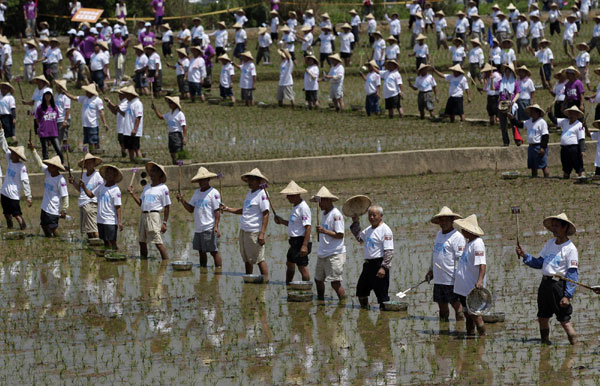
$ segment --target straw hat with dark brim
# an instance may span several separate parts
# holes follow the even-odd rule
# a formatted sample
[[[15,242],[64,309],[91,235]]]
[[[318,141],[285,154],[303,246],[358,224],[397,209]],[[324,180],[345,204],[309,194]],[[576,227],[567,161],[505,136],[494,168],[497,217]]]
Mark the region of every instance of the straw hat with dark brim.
[[[465,13],[461,11],[458,11],[456,14],[456,16],[465,16]]]
[[[2,35],[0,35],[0,43],[4,44],[8,44],[10,43],[6,36]]]
[[[507,7],[507,10],[514,10],[517,8],[513,5],[515,4],[510,3]]]
[[[170,102],[176,105],[179,110],[183,110],[182,109],[180,102],[180,98],[177,96],[165,96],[165,100],[168,102]]]
[[[597,15],[593,17],[593,20],[596,21],[600,21],[600,15]]]
[[[569,113],[573,113],[578,115],[578,118],[580,118],[584,116],[584,113],[576,106],[572,106],[569,108],[564,110],[565,115],[569,116]]]
[[[187,50],[186,52],[185,48],[180,48],[176,50],[177,53],[182,55],[186,57],[188,57]]]
[[[525,110],[528,114],[531,110],[535,110],[539,112],[540,116],[544,116],[545,112],[543,108],[542,108],[537,104],[533,104],[535,105],[531,105],[525,108]]]
[[[445,206],[441,208],[440,212],[435,215],[431,218],[430,222],[439,226],[440,218],[444,217],[448,217],[454,219],[462,219],[462,216],[454,212],[449,208]]]
[[[309,25],[304,25],[303,27],[302,25],[301,31],[306,34],[307,33],[311,31],[313,27]]]
[[[161,165],[152,161],[151,161],[147,163],[146,162],[145,168],[148,173],[150,173],[151,169],[156,166],[162,173],[162,175],[159,181],[161,183],[166,183],[167,179],[167,176],[165,168]]]
[[[417,70],[418,73],[424,70],[427,70],[432,68],[431,66],[423,63],[422,62]]]
[[[93,155],[90,153],[86,153],[83,159],[82,159],[78,162],[78,166],[81,168],[83,168],[86,161],[91,160],[95,161],[94,162],[94,167],[98,166],[99,165],[103,162],[101,158]]]
[[[139,97],[139,96],[134,87],[130,85],[131,86],[123,87],[125,88],[121,89],[121,92],[125,94],[129,94],[135,96],[135,97]]]
[[[246,14],[245,10],[242,8],[240,8],[235,12],[239,13]]]
[[[498,12],[496,16],[500,18],[506,18],[506,16],[503,12],[499,11],[501,12]]]
[[[171,28],[169,24],[167,23],[163,24],[159,27],[161,27],[167,30],[171,30]]]
[[[474,14],[473,15],[472,13],[471,18],[474,18],[479,19],[480,17],[480,15],[476,13]]]
[[[527,21],[527,15],[523,14],[519,14],[517,18],[520,19],[524,19],[522,20]]]
[[[321,18],[327,19],[331,18],[330,17],[326,11],[325,13],[321,14]]]
[[[303,194],[308,192],[307,190],[299,186],[295,181],[291,180],[287,186],[282,190],[281,189],[280,194],[289,195],[298,195]]]
[[[157,51],[155,46],[151,45],[148,45],[144,47],[144,50],[148,50]]]
[[[25,42],[26,44],[33,47],[38,48],[38,44],[34,41],[36,40],[30,39]]]
[[[289,17],[297,17],[297,13],[294,11],[289,11],[288,14]]]
[[[62,164],[61,160],[59,156],[54,156],[54,157],[42,161],[45,165],[50,166],[54,166],[58,168],[58,169],[62,171],[66,171],[65,167]]]
[[[550,5],[550,8],[556,8],[556,9],[558,8],[558,4],[554,2]]]
[[[390,60],[386,60],[385,63],[386,64],[390,63],[396,66],[396,68],[399,68],[399,64],[396,60],[388,59]]]
[[[126,22],[124,18],[118,18],[117,21],[117,23],[122,24],[126,24]]]
[[[397,39],[393,36],[391,35],[387,37],[386,40],[386,41],[397,42]]]
[[[250,171],[242,175],[241,178],[244,182],[248,182],[248,177],[255,177],[263,180],[267,182],[269,181],[267,177],[263,175],[263,173],[257,168],[255,168]]]
[[[204,167],[200,167],[197,172],[191,180],[192,183],[199,182],[200,180],[214,178],[219,176],[215,173],[209,171]]]
[[[290,26],[285,25],[279,30],[284,33],[288,33],[292,30],[288,27]]]
[[[224,54],[218,57],[217,60],[222,60],[226,61],[231,62],[231,60],[227,54],[228,53],[224,53]]]
[[[314,13],[312,9],[308,9],[303,13],[313,16]]]
[[[245,51],[240,54],[240,56],[241,56],[250,60],[254,60],[252,53],[249,51]]]
[[[201,21],[203,20],[199,17],[197,16],[192,19],[193,22],[198,21],[202,22]]]
[[[24,146],[20,146],[12,147],[14,146],[9,146],[8,149],[13,153],[14,153],[20,158],[24,161],[27,161],[27,159],[25,154],[25,150]]]
[[[490,8],[495,9],[500,9],[499,5],[497,4],[495,4]]]
[[[107,43],[103,41],[96,41],[96,43],[94,43],[102,48],[102,49],[107,50],[109,49]],[[148,46],[145,48],[151,47],[153,46]]]
[[[459,64],[457,64],[449,68],[449,70],[454,72],[458,72],[462,74],[464,74],[464,71]]]
[[[365,19],[369,20],[367,19],[374,19],[374,16],[370,13],[366,15],[365,18]]]
[[[554,78],[559,79],[560,77],[565,75],[564,70],[564,69],[556,72],[553,76]],[[597,69],[593,71],[600,76],[600,69]]]
[[[504,39],[501,43],[503,46],[505,43],[509,43],[511,47],[514,44],[512,40],[510,39]]]
[[[473,214],[463,219],[458,219],[454,220],[453,224],[455,228],[459,230],[463,230],[476,236],[482,236],[486,233],[479,227],[476,216],[477,215]]]
[[[340,27],[343,29],[351,30],[352,28],[350,24],[346,23],[345,23]]]
[[[516,69],[517,72],[526,72],[527,74],[527,76],[531,76],[531,72],[524,64]]]
[[[529,16],[531,17],[529,18],[533,19],[537,19],[540,20],[540,18],[541,20],[540,15],[534,14]]]
[[[243,27],[243,25],[238,23],[235,23],[232,27],[232,28],[237,29],[242,29]]]
[[[572,66],[570,66],[565,69],[564,68],[565,73],[571,72],[575,73],[577,77],[581,76],[579,70]]]
[[[546,39],[541,39],[543,40],[539,41],[539,45],[551,45],[551,41],[550,41]]]
[[[490,71],[492,71],[496,70],[496,68],[488,63],[485,63],[484,67],[481,70],[482,73]]]
[[[457,37],[452,40],[453,43],[457,43],[463,45],[464,43],[462,39]]]
[[[513,63],[508,63],[510,64],[503,64],[501,65],[501,69],[503,70],[507,68],[515,75],[516,75],[516,71],[514,67]]]
[[[75,47],[71,47],[66,51],[66,55],[67,57],[70,56],[71,53],[77,50],[77,48]]]
[[[331,60],[337,61],[337,62],[341,63],[343,62],[339,54],[337,52],[336,54],[330,55],[327,57]]]
[[[91,83],[93,84],[83,86],[80,88],[86,92],[88,92],[96,96],[98,96],[98,92],[96,88],[95,84]]]
[[[382,33],[380,31],[377,30],[371,34],[374,35],[378,35],[379,37],[383,37]]]
[[[568,219],[567,215],[565,213],[561,213],[558,215],[546,217],[543,221],[543,224],[547,229],[551,231],[550,227],[551,221],[555,219],[558,220],[565,222],[568,224],[568,228],[566,233],[568,237],[576,233],[576,227],[572,221]]]
[[[565,18],[567,18],[567,20],[577,20],[577,17],[574,15],[569,15]]]
[[[428,37],[424,36],[426,35],[420,34],[414,39],[417,41],[421,41],[426,39]]]
[[[2,82],[1,81],[0,86],[8,87],[11,91],[9,92],[14,93],[15,91],[14,87],[9,83],[7,82]]]
[[[576,45],[576,47],[577,49],[584,50],[588,51],[589,49],[589,48],[588,44],[584,42],[581,42]]]
[[[143,52],[144,48],[141,44],[137,44],[139,45],[135,45],[134,48],[133,46],[134,50],[138,51]]]
[[[354,9],[352,9],[348,12],[353,15],[357,15],[358,14],[356,10]]]
[[[31,80],[35,81],[39,81],[43,82],[48,86],[50,86],[50,84],[46,77],[44,75],[40,75],[35,77]]]
[[[259,35],[265,34],[268,31],[267,28],[263,27],[259,27],[258,32]]]
[[[423,17],[422,13],[421,12],[417,12],[413,15],[417,18],[418,18],[422,19]]]
[[[364,195],[357,195],[350,198],[343,204],[342,211],[345,216],[350,217],[356,216],[360,216],[366,213],[371,205],[371,201],[370,198]]]
[[[439,10],[441,11],[437,11],[435,14],[435,16],[438,16],[445,17],[445,12],[444,14],[443,10]]]
[[[337,201],[339,198],[331,193],[325,186],[322,186],[316,194],[311,197],[310,201],[315,202],[321,201],[319,200],[321,199],[329,199],[333,201]]]
[[[40,27],[49,27],[49,26],[48,22],[44,21],[43,21],[41,22],[40,23]]]
[[[332,31],[332,27],[328,26],[330,25],[326,25],[322,27],[321,26],[321,30],[326,31]]]
[[[105,165],[104,165],[100,168],[99,172],[103,179],[107,180],[106,175],[106,173],[107,169],[111,169],[116,171],[117,172],[117,176],[115,180],[116,183],[120,183],[123,179],[123,175],[119,168],[113,165],[107,164]]]

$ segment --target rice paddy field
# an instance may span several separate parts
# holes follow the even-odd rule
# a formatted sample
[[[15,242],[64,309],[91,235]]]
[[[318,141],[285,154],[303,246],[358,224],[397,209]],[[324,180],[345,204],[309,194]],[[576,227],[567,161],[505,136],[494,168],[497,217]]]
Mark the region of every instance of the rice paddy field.
[[[390,295],[420,282],[428,269],[436,227],[428,221],[444,204],[464,215],[475,213],[485,233],[488,266],[487,285],[494,297],[494,311],[506,313],[506,322],[488,325],[488,337],[466,339],[464,322],[440,323],[432,296],[432,285],[424,284],[407,297],[407,312],[380,312],[372,295],[370,310],[360,310],[354,293],[362,264],[362,249],[346,230],[347,260],[342,281],[350,297],[342,305],[328,286],[325,301],[288,302],[285,284],[286,227],[268,224],[266,254],[272,280],[267,284],[243,284],[243,265],[237,247],[238,216],[223,215],[220,244],[224,264],[222,274],[216,274],[210,257],[208,268],[199,268],[197,254],[191,248],[192,220],[179,204],[174,202],[164,242],[173,260],[188,260],[195,264],[190,272],[175,272],[153,247],[147,260],[139,259],[136,235],[139,212],[131,199],[124,202],[124,231],[119,234],[120,252],[128,257],[124,262],[109,262],[90,251],[79,234],[76,207],[68,210],[74,221],[61,221],[61,238],[43,239],[37,225],[39,201],[24,211],[30,228],[24,241],[2,241],[3,252],[0,258],[0,359],[2,384],[191,384],[203,385],[282,384],[596,384],[600,378],[600,297],[580,288],[575,295],[573,319],[581,344],[571,347],[557,322],[551,322],[552,346],[540,346],[536,315],[536,292],[542,273],[521,265],[514,252],[516,232],[510,206],[522,206],[520,243],[531,253],[537,253],[552,235],[541,225],[543,217],[565,211],[578,227],[572,239],[580,252],[580,281],[593,285],[600,283],[600,271],[595,263],[600,229],[596,220],[600,207],[594,198],[599,185],[576,185],[564,180],[523,178],[507,181],[492,172],[357,180],[326,184],[342,201],[354,194],[366,194],[385,208],[384,221],[394,230],[395,254],[391,271]],[[246,188],[224,188],[223,201],[232,207],[242,203]],[[273,205],[283,218],[289,215],[289,203],[273,193]],[[312,278],[317,256],[311,254],[309,268]],[[321,185],[302,183],[313,194]],[[274,193],[283,186],[271,186]]]

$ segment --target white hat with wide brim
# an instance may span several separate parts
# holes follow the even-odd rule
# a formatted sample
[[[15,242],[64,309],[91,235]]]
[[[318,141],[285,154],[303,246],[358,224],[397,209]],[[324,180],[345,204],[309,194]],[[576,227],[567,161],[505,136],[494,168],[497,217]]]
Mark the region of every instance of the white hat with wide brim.
[[[369,197],[362,195],[356,195],[347,199],[342,208],[343,214],[348,217],[359,216],[365,214],[368,210],[372,203]]]
[[[449,207],[445,206],[441,208],[441,209],[438,213],[431,218],[430,222],[437,225],[441,221],[439,221],[441,217],[450,217],[454,219],[462,219],[462,216],[458,214],[453,212]]]
[[[454,220],[453,224],[455,228],[458,228],[458,230],[463,230],[476,236],[482,236],[486,233],[479,227],[476,216],[477,215],[473,214],[463,219],[458,219]]]

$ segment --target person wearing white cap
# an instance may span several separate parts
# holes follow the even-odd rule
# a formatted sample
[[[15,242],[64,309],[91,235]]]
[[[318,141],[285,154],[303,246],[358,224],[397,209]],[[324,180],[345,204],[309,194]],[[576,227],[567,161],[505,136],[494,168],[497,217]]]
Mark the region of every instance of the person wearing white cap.
[[[151,45],[153,46],[155,44],[155,40],[156,36],[152,30],[152,25],[151,27],[150,23],[146,23],[146,25],[144,29],[140,34],[138,39],[140,44],[144,47]]]
[[[456,267],[454,285],[454,292],[458,297],[463,309],[466,319],[466,332],[468,336],[474,336],[476,327],[480,336],[484,336],[486,333],[484,322],[481,315],[474,315],[470,313],[467,307],[466,300],[467,295],[475,288],[481,289],[485,287],[487,270],[485,245],[481,237],[485,234],[478,224],[476,215],[473,214],[463,219],[454,219],[453,226],[460,231],[466,240],[466,244]]]
[[[333,202],[338,200],[338,197],[333,195],[324,185],[310,200],[317,203],[321,211],[321,224],[316,227],[317,232],[320,236],[319,244],[317,254],[318,257],[314,276],[319,300],[324,300],[325,290],[325,282],[330,282],[340,301],[344,300],[346,296],[346,292],[342,285],[343,271],[346,258],[346,249],[344,239],[344,218],[341,212],[334,206]]]
[[[25,149],[23,146],[9,147],[6,141],[3,130],[0,130],[0,147],[4,151],[7,161],[7,167],[0,191],[0,201],[7,224],[7,228],[12,228],[13,224],[13,219],[17,220],[21,230],[23,230],[27,227],[22,215],[20,204],[20,195],[21,187],[26,198],[28,207],[32,206],[32,196],[27,169],[24,163],[27,159],[25,155]]]
[[[168,144],[169,152],[171,156],[173,165],[177,165],[178,153],[182,151],[187,143],[187,126],[185,114],[181,110],[181,105],[178,97],[174,97],[166,96],[165,98],[170,110],[163,114],[160,113],[153,102],[152,102],[151,106],[158,118],[163,120],[167,123],[168,133]]]
[[[293,206],[288,221],[276,215],[273,221],[277,224],[286,226],[288,231],[289,241],[289,247],[286,257],[286,284],[288,284],[293,280],[296,266],[301,276],[303,281],[310,281],[310,276],[308,268],[308,256],[312,250],[311,233],[311,211],[307,203],[302,199],[301,195],[308,192],[293,181],[291,181],[281,192]]]
[[[435,74],[445,79],[449,84],[449,95],[445,109],[445,115],[450,116],[450,122],[454,123],[455,116],[459,115],[461,122],[464,121],[464,117],[463,94],[467,94],[468,102],[471,103],[471,99],[468,82],[461,67],[458,64],[449,68],[452,72],[452,74],[444,74],[434,68],[433,69]]]
[[[82,234],[87,234],[87,238],[98,238],[97,214],[98,208],[98,202],[94,194],[99,187],[104,184],[104,180],[100,173],[95,168],[102,163],[102,159],[93,155],[90,153],[86,153],[83,158],[79,161],[78,165],[82,171],[80,179],[76,179],[71,175],[68,180],[79,193],[78,204],[80,215],[80,230]],[[88,191],[92,195],[87,195]]]
[[[380,108],[379,104],[381,83],[380,71],[378,65],[374,61],[370,61],[366,66],[369,72],[365,75],[361,69],[359,73],[365,82],[364,89],[366,97],[365,98],[365,109],[367,116],[374,114],[378,115],[380,112]]]
[[[577,341],[576,333],[571,321],[571,317],[573,310],[571,302],[576,290],[576,285],[563,279],[558,279],[556,275],[575,281],[579,281],[578,270],[578,249],[568,237],[576,233],[576,227],[564,212],[558,215],[546,217],[543,221],[544,227],[550,231],[554,237],[546,243],[537,257],[527,253],[521,245],[517,243],[516,252],[523,260],[524,264],[535,269],[541,269],[543,276],[537,294],[538,313],[537,314],[542,344],[552,344],[549,338],[550,332],[549,320],[554,314],[566,333],[571,345],[575,345]]]
[[[265,259],[265,237],[270,214],[269,212],[270,208],[269,199],[265,190],[268,180],[257,167],[241,176],[242,180],[248,184],[249,190],[244,201],[243,207],[239,208],[231,208],[222,204],[222,211],[230,213],[240,215],[240,226],[239,237],[240,253],[244,262],[246,274],[252,274],[254,265],[258,265],[261,274],[265,283],[269,282],[269,273],[267,263]]]
[[[390,300],[388,293],[389,285],[389,271],[393,257],[394,250],[393,233],[389,226],[383,222],[383,208],[378,205],[371,205],[368,210],[368,220],[371,225],[361,231],[359,219],[356,215],[352,217],[353,222],[349,228],[355,237],[363,246],[363,251],[364,261],[361,273],[356,288],[356,296],[358,297],[361,307],[368,309],[369,305],[369,296],[372,290],[374,292],[381,309],[385,309],[384,303]]]
[[[81,88],[85,91],[85,95],[81,96],[75,96],[65,91],[64,94],[72,100],[76,101],[82,105],[81,114],[81,121],[83,128],[83,143],[90,145],[90,152],[99,148],[99,117],[101,120],[107,132],[109,130],[104,113],[104,106],[102,100],[98,97],[98,93],[94,84],[90,85],[84,86]]]
[[[221,215],[220,207],[221,205],[221,195],[219,191],[210,185],[210,179],[219,176],[203,167],[199,167],[197,174],[191,180],[192,183],[198,183],[199,188],[195,190],[189,202],[185,200],[181,192],[177,192],[177,199],[182,205],[187,212],[193,213],[194,221],[194,227],[193,248],[198,251],[201,267],[207,267],[207,253],[210,253],[213,258],[216,272],[220,272],[222,267],[222,259],[218,249],[218,240],[221,235],[219,228]]]
[[[458,231],[453,228],[453,220],[463,218],[458,214],[454,213],[450,208],[444,206],[439,213],[432,217],[430,222],[439,226],[441,230],[437,232],[434,244],[430,266],[424,279],[429,281],[433,279],[434,284],[433,295],[433,300],[438,304],[440,319],[447,322],[450,315],[449,304],[453,307],[457,321],[465,319],[462,313],[462,306],[458,297],[454,292],[454,287],[456,268],[457,264],[463,253],[466,241],[463,235]]]

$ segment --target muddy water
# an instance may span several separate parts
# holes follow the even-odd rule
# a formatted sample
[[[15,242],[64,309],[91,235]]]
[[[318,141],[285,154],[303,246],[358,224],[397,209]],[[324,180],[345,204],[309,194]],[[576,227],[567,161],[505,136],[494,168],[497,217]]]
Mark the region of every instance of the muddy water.
[[[2,342],[0,380],[1,384],[62,383],[91,384],[294,384],[551,383],[595,383],[600,378],[600,297],[579,289],[574,301],[574,323],[583,344],[571,350],[559,324],[552,323],[553,347],[540,348],[536,318],[536,290],[542,273],[519,265],[514,253],[515,232],[509,206],[521,205],[522,244],[536,254],[550,236],[541,225],[542,217],[565,210],[581,231],[572,238],[580,251],[580,279],[588,284],[600,283],[600,270],[596,262],[599,204],[595,199],[599,186],[578,186],[561,180],[528,180],[502,181],[493,172],[340,182],[327,186],[342,199],[363,192],[385,207],[385,220],[395,232],[396,253],[391,274],[391,294],[419,282],[427,270],[435,227],[426,221],[444,204],[463,214],[476,213],[484,230],[488,256],[488,284],[496,299],[495,310],[508,313],[506,323],[488,326],[489,337],[467,341],[458,333],[464,331],[464,322],[439,323],[430,285],[424,285],[407,297],[409,312],[380,313],[374,303],[371,311],[359,311],[356,298],[351,295],[345,305],[339,305],[329,287],[326,302],[288,303],[283,283],[287,242],[285,227],[269,224],[267,254],[272,280],[268,285],[244,285],[236,238],[238,217],[225,214],[221,229],[223,236],[220,243],[224,264],[223,275],[215,275],[209,257],[209,269],[199,269],[197,255],[191,249],[192,220],[176,202],[165,241],[173,258],[189,259],[197,263],[191,272],[174,272],[168,264],[159,262],[156,249],[148,260],[137,259],[136,229],[137,209],[131,199],[125,206],[126,230],[119,235],[121,249],[131,257],[124,263],[109,263],[84,249],[77,232],[78,222],[62,222],[64,240],[49,240],[33,235],[22,241],[4,241],[0,270],[0,338]],[[343,285],[353,295],[363,259],[360,248],[347,231],[348,256]],[[244,188],[225,189],[225,202],[231,206],[243,202]],[[280,215],[289,214],[288,204],[274,193],[274,204]],[[27,221],[36,223],[40,212],[35,208],[24,210]],[[305,184],[312,193],[320,186]],[[308,266],[314,273],[315,255]],[[40,233],[34,226],[27,233]]]

